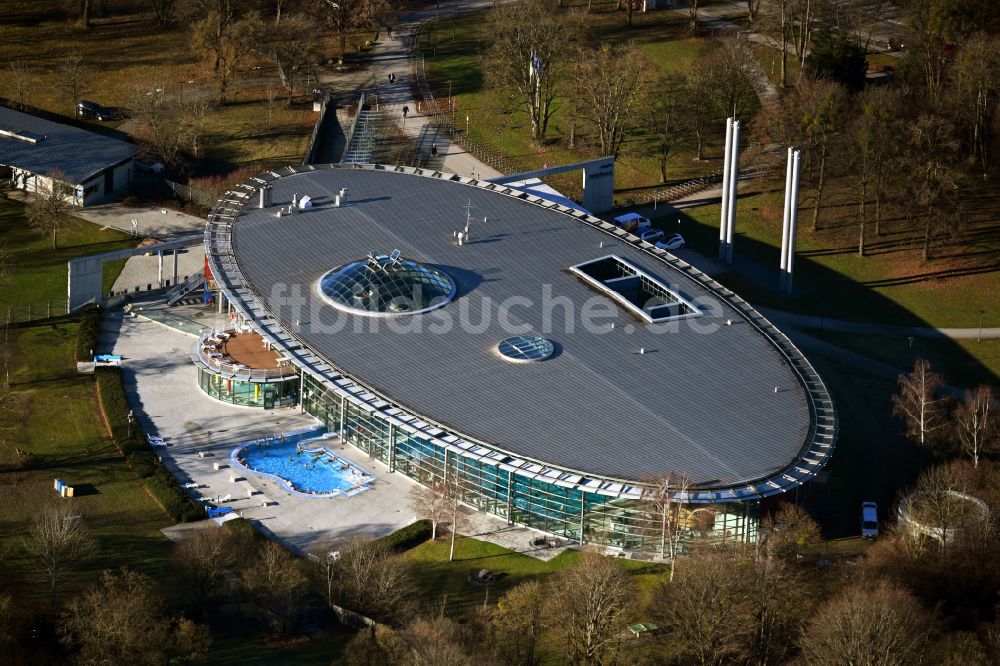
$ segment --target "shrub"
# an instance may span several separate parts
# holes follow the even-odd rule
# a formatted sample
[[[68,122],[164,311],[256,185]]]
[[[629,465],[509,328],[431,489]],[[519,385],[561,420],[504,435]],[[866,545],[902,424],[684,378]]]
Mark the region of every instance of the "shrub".
[[[144,483],[148,491],[172,519],[179,522],[190,522],[204,517],[204,510],[187,495],[167,469],[144,441],[138,424],[134,423],[130,427],[128,421],[131,408],[127,401],[123,377],[120,368],[102,367],[95,370],[95,374],[101,402],[113,440],[132,468]]]
[[[396,552],[402,552],[413,548],[430,539],[432,531],[431,521],[424,519],[415,522],[377,540],[379,542],[383,543]]]
[[[77,334],[75,356],[77,361],[88,361],[92,359],[91,353],[96,349],[101,320],[101,314],[99,306],[95,304],[87,304],[82,311],[81,320]]]

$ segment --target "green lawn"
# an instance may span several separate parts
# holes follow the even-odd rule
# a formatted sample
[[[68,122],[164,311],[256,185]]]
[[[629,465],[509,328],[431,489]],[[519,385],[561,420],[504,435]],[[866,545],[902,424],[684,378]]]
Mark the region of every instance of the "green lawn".
[[[422,599],[429,604],[446,603],[447,612],[461,614],[485,602],[494,603],[508,590],[523,581],[542,578],[579,561],[580,552],[571,550],[564,552],[547,562],[487,542],[459,536],[456,543],[455,562],[448,562],[450,543],[447,537],[425,543],[409,551],[405,556],[415,565]],[[646,592],[662,579],[666,565],[622,559],[618,562],[632,574],[640,592]],[[470,584],[466,579],[470,571],[484,568],[492,570],[500,578],[496,584],[486,588]]]
[[[919,248],[901,240],[900,221],[887,224],[883,240],[873,244],[870,256],[857,255],[856,224],[814,233],[809,228],[811,210],[801,209],[797,246],[796,279],[800,296],[787,300],[756,280],[735,278],[734,289],[754,303],[834,318],[904,325],[927,325],[947,327],[977,327],[980,309],[986,309],[985,326],[1000,326],[1000,312],[993,307],[1000,292],[1000,273],[986,265],[979,266],[975,255],[996,252],[997,240],[977,240],[980,252],[970,251],[968,261],[962,256],[965,248],[955,247],[944,250],[950,255],[925,264],[920,261]],[[781,237],[782,193],[755,182],[738,201],[735,246],[736,253],[750,258],[776,280]],[[680,227],[690,246],[712,257],[716,254],[719,219],[718,203],[669,214],[671,229],[677,216],[682,219]],[[988,223],[981,225],[984,233],[989,233]],[[897,248],[888,245],[899,240]]]
[[[421,48],[425,58],[428,78],[438,98],[446,101],[450,90],[454,98],[454,119],[457,127],[464,130],[466,115],[470,137],[524,170],[600,157],[599,150],[578,124],[577,131],[580,144],[574,151],[566,147],[571,124],[567,100],[556,98],[557,111],[551,119],[545,145],[538,146],[530,139],[530,122],[526,113],[502,102],[496,93],[486,89],[480,65],[485,37],[485,11],[428,23],[421,34]],[[690,37],[683,29],[683,20],[667,12],[637,13],[634,28],[626,30],[621,14],[616,12],[596,12],[588,17],[586,39],[618,42],[632,40],[662,73],[679,72],[703,51],[707,43],[706,37]],[[648,140],[640,132],[626,142],[616,165],[616,197],[622,205],[637,199],[644,189],[659,184],[658,162],[651,154]],[[709,173],[720,166],[711,143],[706,150],[709,159],[695,161],[690,148],[679,153],[668,162],[668,180],[692,178]],[[571,173],[547,178],[546,182],[570,196],[580,196],[579,175]]]
[[[0,436],[0,514],[0,552],[4,552],[5,579],[16,586],[19,598],[27,601],[43,599],[45,593],[32,562],[22,552],[24,534],[32,515],[47,503],[73,502],[100,540],[100,552],[68,586],[72,592],[95,580],[101,570],[127,565],[160,580],[169,551],[169,543],[158,531],[171,523],[154,502],[108,438],[98,415],[93,377],[76,374],[73,351],[78,323],[74,320],[61,320],[14,329],[14,348],[10,363],[10,379],[19,410],[1,416],[5,428]],[[82,496],[69,500],[59,499],[52,487],[56,477],[82,490]],[[35,463],[23,471],[12,468],[15,447],[28,451],[35,457]]]
[[[9,281],[0,287],[0,314],[5,322],[8,308],[24,313],[29,304],[35,313],[42,313],[51,302],[53,312],[63,313],[67,297],[67,261],[73,258],[134,247],[135,241],[119,231],[101,228],[89,222],[74,217],[69,228],[58,234],[58,250],[51,250],[51,237],[38,232],[27,224],[23,204],[0,197],[0,241],[6,245],[11,264]],[[124,265],[124,261],[106,262],[104,269],[104,286],[108,289]]]

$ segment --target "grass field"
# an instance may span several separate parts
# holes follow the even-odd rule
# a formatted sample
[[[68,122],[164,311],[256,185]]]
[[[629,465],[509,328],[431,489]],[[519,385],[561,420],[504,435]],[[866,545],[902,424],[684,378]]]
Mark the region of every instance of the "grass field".
[[[104,9],[115,16],[96,16],[89,30],[63,18],[66,6],[50,0],[33,3],[11,0],[0,12],[0,61],[4,75],[0,75],[0,97],[17,101],[14,83],[7,69],[9,62],[27,63],[30,68],[30,87],[25,100],[28,105],[65,117],[65,122],[72,122],[75,101],[59,68],[66,55],[79,52],[85,60],[77,98],[91,99],[108,107],[125,107],[136,91],[161,89],[182,97],[202,97],[214,101],[216,89],[210,66],[192,47],[184,27],[163,28],[154,22],[148,3],[121,1]],[[205,116],[202,152],[205,162],[197,173],[223,173],[244,164],[266,167],[301,162],[316,118],[309,105],[300,101],[289,108],[271,60],[254,61],[249,57],[232,85],[227,106],[211,106]],[[131,120],[110,122],[80,121],[96,131],[108,132],[117,126],[126,133],[134,130]],[[322,62],[336,55],[335,39],[324,39]],[[353,53],[371,34],[366,33],[348,38],[348,49]],[[277,92],[269,123],[266,91],[269,86]]]
[[[158,531],[171,522],[149,496],[110,440],[98,415],[93,377],[77,374],[72,355],[78,322],[66,319],[14,329],[14,348],[9,361],[10,379],[17,411],[1,415],[5,427],[0,444],[0,502],[5,508],[0,514],[0,542],[6,579],[17,584],[17,597],[27,601],[40,601],[45,595],[45,585],[40,585],[36,568],[23,552],[21,544],[31,517],[47,504],[70,501],[84,516],[100,543],[100,553],[66,586],[72,592],[95,580],[100,571],[126,565],[159,579],[169,551],[169,543]],[[81,496],[68,500],[60,499],[53,490],[53,480],[58,477],[81,490]],[[29,469],[17,470],[9,467],[15,460],[14,447],[30,452],[36,461]]]
[[[566,143],[570,130],[570,118],[566,100],[557,98],[557,110],[551,120],[545,145],[538,146],[530,139],[530,123],[525,111],[513,110],[485,86],[480,66],[485,38],[485,13],[475,13],[426,24],[421,34],[421,48],[425,58],[428,78],[438,97],[446,100],[450,89],[454,99],[456,127],[464,128],[466,115],[471,138],[505,157],[522,169],[540,168],[544,163],[561,164],[599,156],[599,149],[581,127],[577,127],[579,146],[571,151]],[[616,12],[601,12],[588,15],[586,39],[613,41],[632,40],[662,73],[678,73],[707,46],[706,38],[688,36],[680,18],[666,12],[637,14],[633,28],[625,31],[621,15]],[[659,184],[658,161],[651,155],[649,143],[640,132],[626,143],[616,165],[616,198],[622,206],[639,196],[642,190]],[[721,165],[713,153],[721,152],[711,141],[707,147],[705,160],[696,161],[690,149],[677,153],[668,164],[668,180],[687,179],[710,173]],[[577,174],[566,174],[545,179],[549,184],[569,195],[579,195],[580,187]]]
[[[52,251],[50,236],[39,233],[27,223],[23,204],[0,197],[0,242],[5,243],[11,264],[9,280],[0,286],[0,315],[6,320],[8,307],[23,315],[27,306],[31,306],[35,314],[43,314],[47,305],[51,304],[54,312],[63,313],[67,298],[67,261],[72,258],[134,247],[136,242],[123,233],[110,229],[101,230],[97,225],[75,218],[68,229],[58,234],[58,250]],[[123,261],[106,262],[104,269],[104,287],[108,289],[124,265]]]
[[[429,541],[409,551],[406,556],[416,567],[421,596],[426,603],[438,607],[444,605],[448,613],[461,614],[484,602],[493,603],[508,590],[524,581],[542,578],[576,563],[581,555],[579,551],[566,551],[547,562],[484,541],[463,537],[457,538],[455,562],[448,562],[450,541],[443,537],[435,541]],[[666,569],[665,565],[619,559],[620,564],[632,575],[639,591],[647,591],[660,581]],[[467,578],[470,571],[484,568],[492,570],[499,578],[495,585],[485,588],[468,583]]]
[[[1000,241],[995,240],[996,226],[984,209],[984,220],[968,219],[971,228],[969,244],[937,248],[938,257],[925,265],[920,259],[919,246],[906,240],[905,222],[899,219],[885,224],[883,238],[869,244],[869,256],[858,256],[856,228],[849,219],[814,233],[809,229],[810,209],[800,210],[800,230],[797,243],[796,281],[801,290],[797,299],[788,300],[771,290],[771,285],[741,284],[737,291],[755,303],[835,318],[905,325],[925,325],[949,327],[977,327],[980,310],[985,309],[984,325],[1000,325],[1000,312],[992,307],[1000,293],[1000,273],[991,265],[993,255],[1000,250]],[[776,280],[781,235],[782,193],[767,189],[764,183],[753,183],[738,201],[735,248],[738,255],[751,259]],[[680,228],[693,248],[713,257],[718,240],[719,206],[714,204],[685,210],[683,214],[663,212],[671,220],[682,218]]]

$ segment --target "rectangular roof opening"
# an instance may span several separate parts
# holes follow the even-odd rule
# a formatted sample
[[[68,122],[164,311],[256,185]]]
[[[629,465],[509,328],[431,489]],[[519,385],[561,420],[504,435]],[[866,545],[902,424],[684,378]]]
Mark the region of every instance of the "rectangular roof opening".
[[[648,323],[653,323],[702,316],[700,310],[656,277],[616,255],[610,255],[569,267],[571,271],[591,287],[608,296]]]

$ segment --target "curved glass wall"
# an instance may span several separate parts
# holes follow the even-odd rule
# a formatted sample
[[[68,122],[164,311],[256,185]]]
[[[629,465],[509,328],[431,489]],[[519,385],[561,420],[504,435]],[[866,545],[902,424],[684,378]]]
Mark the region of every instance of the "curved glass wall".
[[[445,304],[455,295],[456,285],[449,275],[431,266],[400,257],[397,250],[390,256],[371,254],[367,259],[353,262],[332,270],[320,278],[318,285],[320,295],[333,306],[341,310],[364,316],[399,316],[429,311]]]
[[[307,374],[304,381],[304,404],[306,411],[323,421],[331,432],[338,432],[348,442],[388,467],[426,485],[447,480],[456,481],[466,504],[504,518],[510,523],[518,523],[570,539],[659,555],[663,544],[663,525],[669,533],[676,529],[683,531],[682,543],[700,539],[723,541],[756,541],[759,506],[755,503],[659,506],[649,501],[608,497],[576,488],[564,488],[539,477],[529,478],[485,462],[454,454],[389,422],[377,413],[368,412],[334,393]]]
[[[207,371],[199,366],[198,371],[199,386],[211,397],[237,405],[271,408],[289,406],[298,403],[299,378],[278,382],[256,383],[242,380],[226,378]]]

